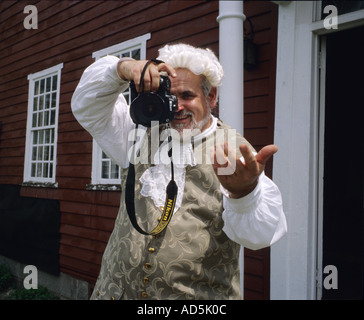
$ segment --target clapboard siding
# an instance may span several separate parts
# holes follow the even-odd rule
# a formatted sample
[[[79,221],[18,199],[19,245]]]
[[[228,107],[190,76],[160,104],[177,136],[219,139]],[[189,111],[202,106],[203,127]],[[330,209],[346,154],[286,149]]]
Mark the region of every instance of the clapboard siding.
[[[1,1],[0,8],[2,22],[0,54],[0,119],[3,125],[0,141],[0,184],[22,184],[23,174],[28,97],[28,75],[62,63],[58,135],[56,178],[59,187],[54,189],[27,187],[21,187],[21,195],[26,196],[59,200],[61,213],[60,265],[62,271],[87,280],[93,286],[100,268],[101,258],[115,221],[120,201],[120,192],[88,191],[85,186],[91,182],[92,152],[92,138],[79,124],[73,116],[70,105],[72,95],[85,68],[93,62],[92,52],[150,32],[152,37],[147,43],[147,59],[158,56],[158,48],[167,43],[184,42],[194,45],[208,47],[218,54],[218,1],[207,1],[32,1],[38,7],[38,30],[25,30],[23,24],[25,2],[13,1]],[[259,65],[255,71],[245,71],[245,117],[244,124],[246,136],[257,149],[273,141],[276,17],[275,5],[269,2],[246,2],[244,6],[245,14],[252,18],[255,28],[255,42],[259,44]],[[246,249],[245,284],[245,299],[269,298],[269,249],[252,252]]]

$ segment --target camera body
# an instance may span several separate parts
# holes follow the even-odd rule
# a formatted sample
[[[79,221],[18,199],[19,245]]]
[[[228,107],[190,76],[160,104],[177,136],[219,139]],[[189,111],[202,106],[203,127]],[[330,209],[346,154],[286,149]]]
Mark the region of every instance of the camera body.
[[[171,83],[169,77],[160,75],[160,85],[157,92],[137,92],[133,81],[130,83],[131,95],[130,116],[135,124],[140,124],[146,127],[151,127],[151,121],[158,121],[159,124],[168,123],[174,119],[174,114],[178,108],[178,101],[176,96],[170,94]]]

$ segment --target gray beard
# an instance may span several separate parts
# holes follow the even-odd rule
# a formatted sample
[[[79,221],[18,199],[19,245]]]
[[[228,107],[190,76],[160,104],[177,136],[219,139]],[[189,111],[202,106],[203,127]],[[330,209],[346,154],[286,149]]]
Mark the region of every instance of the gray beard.
[[[195,121],[193,114],[190,112],[184,112],[178,115],[181,116],[187,116],[187,115],[191,116],[191,120],[190,124],[186,127],[182,124],[173,124],[172,127],[174,129],[180,134],[180,138],[183,139],[187,139],[200,133],[204,130],[203,129],[209,121],[211,117],[211,110],[212,109],[208,108],[208,111],[205,117],[199,121]]]

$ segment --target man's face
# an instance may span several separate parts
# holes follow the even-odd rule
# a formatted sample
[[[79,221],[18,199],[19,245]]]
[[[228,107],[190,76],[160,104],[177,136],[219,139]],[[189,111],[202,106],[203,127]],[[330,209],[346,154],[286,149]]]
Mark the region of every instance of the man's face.
[[[215,107],[216,101],[216,88],[213,88],[208,96],[206,98],[201,87],[201,76],[193,74],[190,70],[181,68],[177,69],[177,78],[171,78],[171,93],[177,96],[178,100],[178,108],[173,121],[171,123],[172,128],[176,129],[180,133],[182,133],[183,129],[199,129],[201,132],[208,128],[211,122],[211,108]]]

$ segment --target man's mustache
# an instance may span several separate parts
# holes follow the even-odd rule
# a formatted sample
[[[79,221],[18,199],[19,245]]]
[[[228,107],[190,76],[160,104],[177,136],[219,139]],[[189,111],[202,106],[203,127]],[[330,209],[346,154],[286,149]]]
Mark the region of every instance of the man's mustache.
[[[182,117],[189,116],[193,116],[192,112],[182,110],[180,111],[175,113],[175,117]]]

